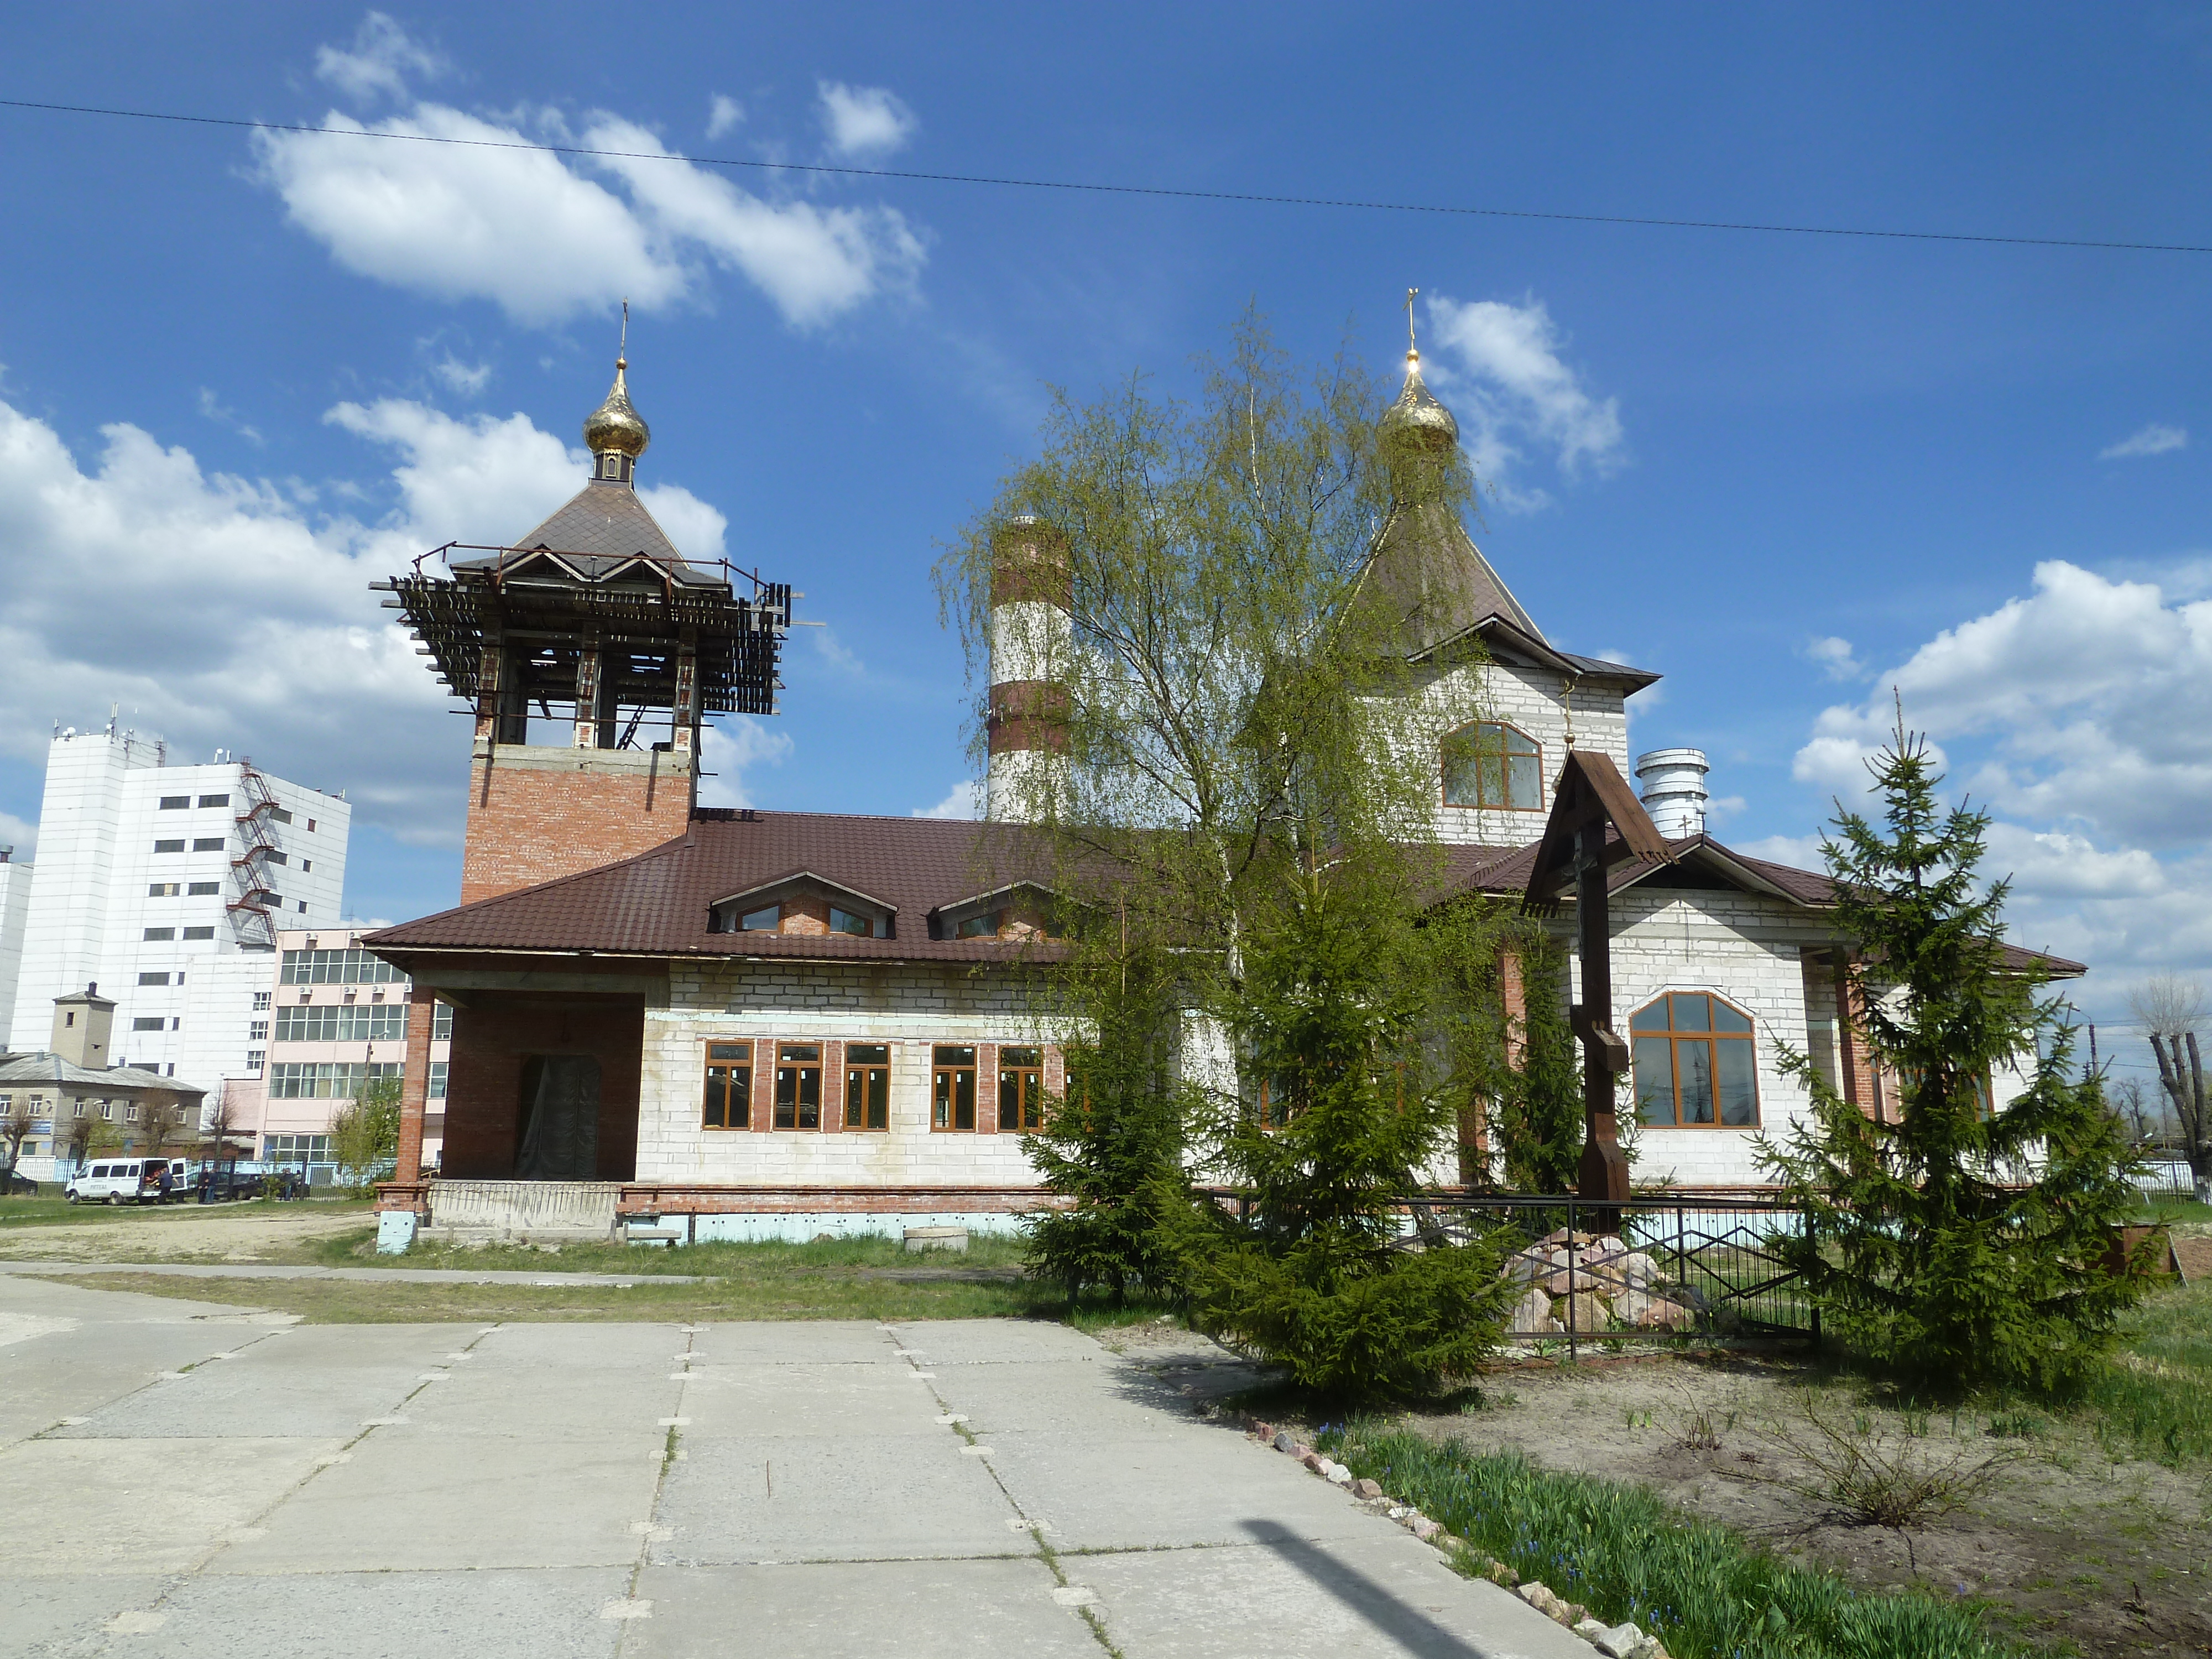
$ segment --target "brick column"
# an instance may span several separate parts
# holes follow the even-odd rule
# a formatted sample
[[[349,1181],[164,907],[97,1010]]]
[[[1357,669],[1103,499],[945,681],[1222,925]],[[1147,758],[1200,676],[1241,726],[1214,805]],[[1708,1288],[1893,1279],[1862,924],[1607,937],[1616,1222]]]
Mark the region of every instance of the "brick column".
[[[415,1183],[422,1179],[422,1157],[435,997],[432,991],[416,985],[410,989],[406,1024],[406,1044],[395,1181],[400,1183]]]
[[[845,1127],[845,1095],[844,1058],[847,1044],[842,1041],[824,1041],[821,1046],[822,1065],[822,1132],[826,1133],[842,1133]]]
[[[774,1039],[755,1039],[756,1064],[754,1070],[752,1101],[748,1120],[748,1129],[756,1133],[773,1129],[774,1079],[776,1044]]]
[[[998,1059],[1000,1045],[979,1043],[976,1047],[977,1083],[977,1112],[976,1132],[980,1133],[996,1133],[1000,1128],[1000,1084],[998,1073]]]

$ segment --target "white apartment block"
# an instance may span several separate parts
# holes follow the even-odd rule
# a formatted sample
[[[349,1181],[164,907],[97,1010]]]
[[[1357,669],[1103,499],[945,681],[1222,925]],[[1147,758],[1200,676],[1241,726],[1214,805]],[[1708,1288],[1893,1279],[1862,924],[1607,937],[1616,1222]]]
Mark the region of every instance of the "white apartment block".
[[[351,809],[344,798],[266,775],[240,759],[179,767],[170,763],[166,744],[113,726],[58,733],[50,751],[12,1008],[9,1048],[33,1051],[47,1046],[55,997],[94,985],[117,1002],[111,1061],[189,1081],[214,1095],[224,1080],[258,1071],[252,1003],[275,975],[280,929],[336,924],[340,920]],[[9,890],[0,887],[0,926]]]

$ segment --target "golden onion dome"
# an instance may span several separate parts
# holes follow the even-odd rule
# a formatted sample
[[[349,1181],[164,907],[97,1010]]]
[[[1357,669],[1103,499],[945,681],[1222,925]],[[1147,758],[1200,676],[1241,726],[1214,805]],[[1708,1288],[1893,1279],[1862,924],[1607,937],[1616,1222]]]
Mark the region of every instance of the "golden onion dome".
[[[636,412],[628,394],[625,377],[626,358],[617,357],[614,382],[605,400],[585,422],[582,434],[587,448],[595,454],[614,450],[635,459],[650,445],[649,427]]]
[[[1459,431],[1455,416],[1426,389],[1420,374],[1418,350],[1408,350],[1406,380],[1400,394],[1382,416],[1378,434],[1386,456],[1432,456],[1448,453],[1459,443]]]

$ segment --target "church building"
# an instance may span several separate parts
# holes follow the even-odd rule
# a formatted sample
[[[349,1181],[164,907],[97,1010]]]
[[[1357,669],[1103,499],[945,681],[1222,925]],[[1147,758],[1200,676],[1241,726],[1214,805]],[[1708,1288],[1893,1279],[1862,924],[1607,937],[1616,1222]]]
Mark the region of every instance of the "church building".
[[[1061,1082],[1058,1026],[1034,997],[1026,958],[1050,945],[1049,897],[1024,864],[1018,825],[698,806],[701,722],[719,713],[773,714],[790,586],[678,550],[635,491],[648,438],[618,358],[613,390],[584,427],[592,473],[576,496],[509,546],[441,550],[384,586],[451,691],[476,711],[461,905],[362,939],[411,980],[399,1168],[382,1201],[446,1237],[635,1235],[690,1242],[951,1225],[1003,1231],[1044,1196],[1020,1140]],[[1705,757],[1689,748],[1630,756],[1628,702],[1657,675],[1554,647],[1443,503],[1398,504],[1378,533],[1352,603],[1389,606],[1408,661],[1429,685],[1472,676],[1482,720],[1433,732],[1437,823],[1455,890],[1522,895],[1566,756],[1595,750],[1637,779],[1668,860],[1621,865],[1610,878],[1612,1021],[1632,1048],[1639,1180],[1711,1192],[1758,1184],[1753,1136],[1785,1131],[1809,1103],[1778,1064],[1784,1045],[1807,1052],[1862,1110],[1894,1114],[1896,1085],[1872,1064],[1850,1018],[1859,991],[1824,877],[1737,854],[1705,833]],[[987,799],[1003,809],[1019,769],[1050,762],[1054,692],[1011,649],[992,665]],[[1035,525],[1004,526],[994,567],[992,606],[1065,616],[1066,580]],[[1409,353],[1404,389],[1382,418],[1387,454],[1445,453],[1459,435]],[[452,1007],[441,1163],[421,1167],[433,1013]],[[2063,979],[2082,965],[2011,951]],[[1579,981],[1523,994],[1578,996]]]

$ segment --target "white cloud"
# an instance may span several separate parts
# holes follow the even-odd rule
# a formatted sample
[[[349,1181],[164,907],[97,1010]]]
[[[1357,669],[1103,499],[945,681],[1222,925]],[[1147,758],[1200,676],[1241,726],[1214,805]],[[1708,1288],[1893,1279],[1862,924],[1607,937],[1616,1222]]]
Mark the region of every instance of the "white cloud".
[[[1932,732],[1952,753],[1936,752],[1951,793],[1971,795],[1993,812],[1985,872],[2014,876],[2011,938],[2089,963],[2100,977],[2072,994],[2087,1006],[2115,1010],[2124,969],[2163,967],[2212,972],[2212,598],[2174,599],[2154,580],[2118,579],[2056,560],[2035,567],[2033,592],[1936,635],[1898,667],[1872,677],[1881,690],[1865,702],[1827,708],[1794,761],[1796,777],[1836,788],[1853,807],[1865,805],[1863,759],[1885,742],[1896,718],[1893,686],[1909,726]]]
[[[930,807],[915,810],[912,816],[924,818],[975,820],[982,817],[984,800],[982,787],[980,783],[970,781],[956,783],[942,800]]]
[[[451,72],[451,64],[441,54],[413,40],[396,21],[382,12],[370,11],[358,27],[350,50],[328,46],[317,49],[316,72],[319,77],[361,103],[382,96],[399,100],[408,94],[410,76],[434,80]]]
[[[264,173],[296,226],[328,247],[340,264],[361,276],[447,301],[488,299],[524,325],[555,325],[582,313],[605,313],[626,296],[642,312],[665,308],[690,296],[693,280],[675,251],[661,246],[628,203],[542,148],[478,149],[264,132],[255,137]],[[441,106],[426,105],[370,128],[334,112],[323,124],[329,133],[387,132],[527,145],[521,132]]]
[[[733,270],[762,291],[790,324],[817,326],[875,297],[909,291],[927,258],[923,238],[898,211],[884,205],[834,206],[758,197],[671,152],[646,128],[604,112],[587,118],[578,142],[588,148],[632,152],[630,157],[561,157],[525,128],[568,142],[569,129],[551,112],[489,119],[433,102],[368,124],[333,111],[318,132],[257,132],[253,137],[263,179],[281,197],[290,221],[357,275],[446,301],[487,300],[525,325],[552,326],[582,314],[604,314],[624,297],[646,313],[704,299],[710,267]]]
[[[711,100],[708,121],[706,129],[706,137],[711,140],[720,137],[744,122],[745,115],[743,106],[736,100],[717,93]]]
[[[198,392],[198,410],[203,417],[229,428],[257,446],[263,446],[265,441],[257,428],[240,419],[233,410],[222,404],[212,389],[202,386]]]
[[[842,673],[857,678],[865,678],[866,672],[865,665],[856,653],[837,639],[833,629],[826,626],[808,630],[812,634],[817,653],[828,665]]]
[[[739,189],[729,180],[687,163],[642,159],[602,159],[602,165],[623,180],[640,216],[667,246],[702,250],[722,266],[739,271],[770,297],[788,320],[802,325],[821,323],[879,294],[909,289],[927,256],[921,240],[900,214],[888,208],[820,208],[806,201],[771,204]],[[656,156],[668,154],[649,131],[628,122],[605,117],[584,134],[587,145]]]
[[[1621,463],[1626,441],[1615,398],[1595,398],[1560,355],[1565,342],[1543,303],[1532,298],[1524,306],[1489,301],[1460,303],[1438,295],[1428,302],[1432,337],[1445,355],[1450,377],[1466,382],[1455,400],[1467,448],[1480,476],[1497,486],[1504,504],[1518,508],[1540,507],[1548,498],[1541,492],[1512,489],[1502,479],[1521,456],[1522,442],[1550,449],[1560,471],[1571,476],[1586,461],[1601,473]]]
[[[714,775],[702,777],[700,787],[700,804],[711,806],[749,807],[761,805],[747,786],[746,769],[759,765],[779,766],[794,750],[789,734],[771,729],[752,716],[736,714],[702,730],[701,769]]]
[[[441,362],[432,366],[432,372],[450,389],[462,396],[473,397],[481,393],[488,385],[493,374],[492,366],[488,362],[465,365],[448,352]]]
[[[1821,838],[1818,836],[1793,836],[1776,835],[1745,842],[1729,842],[1731,848],[1747,856],[1801,870],[1824,872],[1826,867],[1821,850]]]
[[[4,811],[0,811],[0,845],[11,848],[10,858],[15,863],[30,863],[34,860],[37,838],[37,825]]]
[[[856,159],[886,155],[905,146],[919,126],[913,112],[892,93],[882,88],[858,88],[826,81],[817,83],[822,118],[832,149],[841,156]]]
[[[464,805],[452,785],[466,735],[422,659],[368,586],[447,539],[497,543],[521,533],[573,494],[586,477],[587,458],[520,416],[458,419],[416,404],[339,404],[326,418],[396,455],[387,482],[397,505],[380,520],[314,514],[295,489],[204,471],[191,454],[128,423],[106,426],[98,457],[82,464],[47,424],[0,401],[0,751],[42,763],[50,721],[89,725],[119,702],[129,723],[189,754],[229,747],[301,782],[349,792],[359,823],[377,825],[410,842],[454,843]],[[688,552],[720,551],[722,515],[677,485],[661,485],[647,501]],[[735,765],[769,755],[775,742],[750,738]],[[342,483],[323,494],[358,500],[368,492]],[[21,827],[0,822],[0,842]]]
[[[2180,450],[2186,447],[2189,439],[2185,429],[2153,422],[2125,439],[2113,444],[2100,452],[2099,459],[2102,460],[2158,455]]]
[[[1803,648],[1803,655],[1821,667],[1828,678],[1837,680],[1857,679],[1865,672],[1863,665],[1855,658],[1850,642],[1839,637],[1830,636],[1813,639]]]

